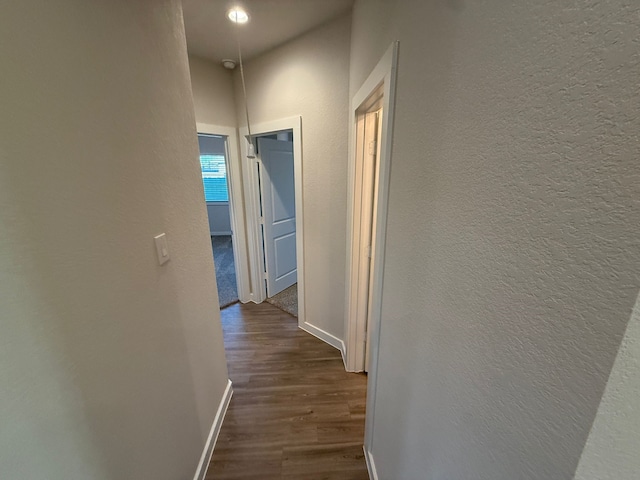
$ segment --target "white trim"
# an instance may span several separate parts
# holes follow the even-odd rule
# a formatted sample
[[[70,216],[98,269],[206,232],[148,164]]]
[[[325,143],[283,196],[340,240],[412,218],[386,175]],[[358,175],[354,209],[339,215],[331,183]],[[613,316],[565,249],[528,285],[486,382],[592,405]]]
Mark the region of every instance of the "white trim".
[[[216,231],[214,232],[210,232],[210,236],[228,236],[232,235],[232,231]]]
[[[376,229],[373,255],[376,260],[370,275],[372,279],[372,290],[370,294],[374,300],[370,314],[371,322],[370,328],[375,331],[379,320],[380,298],[382,294],[382,273],[384,266],[384,243],[386,232],[386,223],[394,110],[398,43],[394,41],[352,100],[350,112],[351,118],[349,150],[348,195],[349,203],[347,223],[348,239],[347,247],[348,257],[348,267],[346,281],[347,289],[346,293],[347,305],[345,322],[347,370],[356,372],[364,369],[364,350],[366,319],[363,315],[358,315],[358,285],[355,279],[360,246],[357,240],[359,236],[359,225],[354,224],[354,211],[356,204],[356,127],[360,108],[382,84],[384,89],[383,100],[382,130],[380,150]],[[371,336],[371,344],[376,343],[375,339]],[[370,352],[373,360],[374,348]]]
[[[337,337],[311,324],[305,322],[299,324],[299,328],[312,335],[318,338],[328,344],[332,346],[340,351],[344,359],[345,345],[343,341]]]
[[[215,445],[233,393],[232,384],[231,380],[228,380],[226,388],[213,421],[211,429],[205,444],[196,472],[194,476],[194,480],[204,480],[210,461]]]
[[[230,221],[234,244],[234,261],[236,272],[237,289],[239,300],[243,303],[250,301],[249,265],[246,256],[247,237],[245,228],[244,201],[242,194],[242,177],[240,160],[238,154],[238,137],[236,128],[196,122],[197,133],[226,136],[227,169],[229,196],[229,205]]]
[[[363,447],[366,464],[369,475],[370,480],[378,480],[378,476],[374,460],[373,455],[366,447]]]
[[[302,131],[302,120],[301,115],[287,118],[251,125],[252,135],[257,136],[273,133],[284,130],[293,130],[293,136],[295,196],[296,220],[296,251],[298,310],[298,323],[301,329],[305,324],[304,225],[303,182]],[[240,134],[241,140],[240,145],[241,156],[243,160],[243,181],[245,198],[249,269],[252,287],[250,297],[253,302],[260,303],[266,299],[266,292],[264,286],[262,243],[259,234],[259,215],[258,182],[255,165],[256,159],[247,159],[248,143],[247,138],[249,130],[245,127],[240,127]]]

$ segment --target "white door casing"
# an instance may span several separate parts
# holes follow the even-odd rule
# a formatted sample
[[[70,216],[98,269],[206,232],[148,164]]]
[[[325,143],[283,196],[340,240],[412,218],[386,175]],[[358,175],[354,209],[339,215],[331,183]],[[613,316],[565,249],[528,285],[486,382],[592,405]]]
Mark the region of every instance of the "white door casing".
[[[359,106],[356,117],[355,141],[356,145],[355,154],[351,216],[353,223],[351,227],[351,245],[348,275],[349,290],[348,295],[348,317],[353,334],[350,338],[347,369],[355,371],[369,371],[371,319],[374,314],[374,290],[373,275],[376,271],[377,258],[376,251],[376,237],[378,206],[379,151],[378,146],[379,126],[378,117],[382,118],[383,85],[379,85],[365,101]]]
[[[275,140],[264,138],[257,138],[258,151],[260,158],[260,182],[263,228],[267,291],[267,297],[271,297],[297,282],[296,247],[296,220],[293,142]]]

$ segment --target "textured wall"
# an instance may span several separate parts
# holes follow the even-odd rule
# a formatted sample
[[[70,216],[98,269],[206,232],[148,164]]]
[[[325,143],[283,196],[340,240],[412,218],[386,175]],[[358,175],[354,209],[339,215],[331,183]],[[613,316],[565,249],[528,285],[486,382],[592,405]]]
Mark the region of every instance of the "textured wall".
[[[306,321],[340,338],[344,338],[344,318],[346,235],[346,221],[347,131],[350,17],[344,17],[311,32],[247,63],[245,70],[251,123],[259,123],[298,115],[302,116],[304,224],[305,255]],[[239,75],[235,73],[239,125],[244,125],[244,106]]]
[[[595,420],[586,445],[581,457],[575,480],[636,480],[640,472],[640,392],[640,297],[638,298],[624,337]]]
[[[209,223],[209,230],[211,235],[231,235],[230,211],[229,204],[225,202],[226,203],[207,203],[207,211]]]
[[[236,127],[236,110],[233,86],[232,72],[217,64],[197,57],[189,56],[189,61],[194,109],[197,122],[205,123],[222,126]]]
[[[356,4],[352,37],[351,87],[354,92],[393,39],[400,39],[400,52],[378,378],[372,449],[381,479],[572,479],[640,286],[640,235],[639,94],[640,61],[637,40],[640,18],[637,4],[613,0],[570,7],[562,2],[400,1],[390,2],[361,1]]]
[[[61,0],[56,2],[28,1],[0,3],[0,166],[0,477],[8,479],[187,479],[193,476],[227,380],[210,243],[200,175],[186,51],[179,1],[140,0],[131,2]],[[153,236],[166,231],[171,259],[163,268],[157,265]]]

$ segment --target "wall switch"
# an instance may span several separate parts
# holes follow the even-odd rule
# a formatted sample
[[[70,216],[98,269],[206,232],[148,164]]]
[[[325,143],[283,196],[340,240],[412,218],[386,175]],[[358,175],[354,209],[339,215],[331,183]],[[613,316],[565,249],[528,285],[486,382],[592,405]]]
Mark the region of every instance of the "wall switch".
[[[162,265],[167,262],[170,258],[167,244],[166,235],[167,234],[163,233],[154,237],[157,254],[159,265]]]

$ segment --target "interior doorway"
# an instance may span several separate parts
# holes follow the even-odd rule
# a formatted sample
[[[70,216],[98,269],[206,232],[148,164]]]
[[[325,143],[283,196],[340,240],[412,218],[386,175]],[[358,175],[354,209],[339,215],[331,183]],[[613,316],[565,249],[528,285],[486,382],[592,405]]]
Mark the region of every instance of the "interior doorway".
[[[261,240],[263,251],[266,297],[267,301],[296,317],[298,316],[297,305],[296,211],[295,204],[295,183],[293,149],[293,130],[284,130],[271,134],[256,136],[254,140],[256,147],[260,211],[261,215]]]
[[[351,106],[353,122],[349,172],[348,250],[349,254],[347,281],[347,312],[345,321],[347,353],[345,363],[348,371],[369,372],[374,368],[381,303],[387,204],[390,167],[393,102],[397,56],[397,43],[394,42],[353,98]]]
[[[237,134],[235,128],[198,123],[197,128],[200,153],[200,163],[215,267],[219,301],[219,307],[223,308],[239,301],[244,303],[248,301],[248,273],[245,229],[243,225],[240,164],[237,152]]]
[[[268,301],[297,317],[300,327],[305,329],[304,308],[304,279],[302,178],[301,117],[293,117],[251,126],[251,138],[247,128],[241,128],[244,188],[252,290],[252,300],[257,303]],[[256,157],[247,157],[249,141],[253,142]]]
[[[226,136],[203,133],[198,133],[199,152],[200,164],[214,260],[220,309],[235,303],[239,300],[237,285],[233,246],[233,232],[231,226],[231,213],[229,197],[227,166],[227,140]]]
[[[378,207],[380,199],[380,178],[382,135],[382,127],[384,116],[384,84],[379,84],[355,110],[355,147],[354,152],[351,219],[351,235],[349,277],[349,317],[354,323],[357,342],[351,352],[352,370],[368,372],[371,354],[371,335],[372,317],[374,313],[374,288],[373,281],[380,255],[377,251],[378,236],[376,235],[378,223]]]
[[[375,468],[370,455],[372,438],[371,423],[375,409],[375,393],[377,382],[378,347],[381,323],[382,289],[390,172],[398,49],[398,42],[393,42],[351,101],[352,126],[349,158],[348,263],[347,286],[347,305],[345,322],[346,338],[345,366],[347,370],[355,372],[368,371],[365,435],[365,457],[370,474],[375,475]]]

